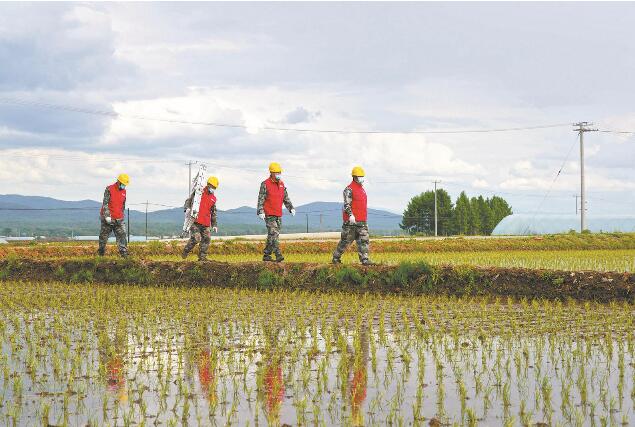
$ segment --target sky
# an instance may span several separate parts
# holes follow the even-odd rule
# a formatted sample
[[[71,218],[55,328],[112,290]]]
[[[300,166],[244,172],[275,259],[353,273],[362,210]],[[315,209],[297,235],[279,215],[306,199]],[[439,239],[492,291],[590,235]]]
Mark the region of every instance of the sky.
[[[296,205],[317,201],[340,201],[354,164],[366,168],[369,205],[401,214],[412,196],[433,188],[434,179],[455,198],[463,189],[469,196],[498,194],[508,200],[516,213],[575,214],[575,197],[580,191],[579,146],[571,122],[588,121],[601,130],[635,131],[635,3],[256,3],[0,3],[0,193],[46,196],[68,200],[98,199],[121,171],[129,174],[128,203],[155,202],[154,209],[182,204],[188,190],[188,160],[207,162],[207,173],[219,176],[218,203],[220,210],[255,204],[260,182],[266,178],[270,161],[281,162],[289,195]],[[589,132],[584,135],[588,215],[627,215],[635,213],[635,134]],[[275,131],[263,127],[323,130],[410,132],[512,128],[548,125],[563,126],[512,132],[413,134],[402,133],[376,134]],[[240,127],[219,127],[175,122],[225,123]],[[104,112],[92,115],[73,110]]]

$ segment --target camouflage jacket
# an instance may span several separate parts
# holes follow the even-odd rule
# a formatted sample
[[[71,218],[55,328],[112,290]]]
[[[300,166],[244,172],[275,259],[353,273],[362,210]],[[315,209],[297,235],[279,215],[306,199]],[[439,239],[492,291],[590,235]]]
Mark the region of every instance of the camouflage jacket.
[[[344,190],[343,192],[344,206],[343,205],[344,212],[349,215],[352,215],[352,209],[353,193],[351,188],[347,186]]]
[[[211,208],[211,227],[216,227],[217,225],[217,213],[216,204],[214,204]],[[192,191],[189,198],[185,199],[184,206],[183,205],[184,211],[192,207],[193,200],[195,195],[195,191]],[[208,189],[204,189],[205,192]]]
[[[264,204],[267,197],[267,191],[265,182],[264,180],[261,184],[258,197],[257,206],[257,213],[258,215],[264,212]],[[283,202],[286,208],[290,211],[294,208],[292,203],[288,195],[287,189],[285,184]]]
[[[106,187],[104,195],[102,204],[101,217],[105,219],[106,218],[111,216],[110,213],[109,207],[110,199],[111,195],[110,194],[109,187]],[[126,200],[124,200],[123,205],[123,209],[124,215],[126,210],[125,204],[126,206]]]

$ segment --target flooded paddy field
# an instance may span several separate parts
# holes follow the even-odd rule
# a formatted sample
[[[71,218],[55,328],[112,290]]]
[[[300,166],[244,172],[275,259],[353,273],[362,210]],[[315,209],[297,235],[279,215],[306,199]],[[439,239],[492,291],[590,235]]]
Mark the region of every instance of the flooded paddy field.
[[[70,284],[51,282],[0,282],[0,420],[9,425],[386,425],[591,425],[632,425],[635,421],[635,306],[626,302],[601,303],[566,301],[498,299],[493,297],[401,296],[367,294],[317,293],[209,288]]]

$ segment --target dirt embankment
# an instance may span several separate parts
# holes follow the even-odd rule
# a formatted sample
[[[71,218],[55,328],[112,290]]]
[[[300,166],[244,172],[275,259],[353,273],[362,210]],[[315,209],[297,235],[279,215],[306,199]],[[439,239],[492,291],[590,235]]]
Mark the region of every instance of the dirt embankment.
[[[371,243],[372,253],[399,252],[452,252],[525,250],[530,251],[553,250],[598,250],[635,249],[635,233],[609,233],[607,234],[571,234],[540,236],[520,238],[498,238],[478,239],[456,238],[440,240],[424,240],[404,239],[392,240],[372,239]],[[97,251],[97,243],[38,243],[18,245],[13,244],[0,246],[0,258],[11,256],[37,258],[59,258],[85,256],[94,256]],[[154,241],[149,243],[133,243],[129,245],[130,253],[137,257],[162,256],[177,256],[181,254],[184,243],[175,241],[169,242]],[[265,242],[239,241],[230,241],[216,242],[211,245],[209,251],[210,255],[251,254],[262,254]],[[335,249],[336,241],[312,241],[290,242],[281,241],[282,253],[329,254]],[[107,247],[107,254],[115,255],[117,250],[114,244]]]
[[[274,264],[268,263],[226,263],[214,262],[196,263],[192,262],[180,263],[153,261],[108,259],[72,260],[38,260],[13,258],[0,261],[0,280],[47,281],[62,281],[72,283],[101,283],[176,286],[210,286],[261,289],[281,289],[360,292],[377,292],[415,295],[419,294],[486,295],[538,298],[568,298],[603,301],[622,300],[635,301],[635,274],[603,272],[575,272],[510,268],[492,268],[457,266],[432,266],[425,263],[404,263],[397,266],[380,265],[367,267],[343,265],[338,266],[301,263]]]

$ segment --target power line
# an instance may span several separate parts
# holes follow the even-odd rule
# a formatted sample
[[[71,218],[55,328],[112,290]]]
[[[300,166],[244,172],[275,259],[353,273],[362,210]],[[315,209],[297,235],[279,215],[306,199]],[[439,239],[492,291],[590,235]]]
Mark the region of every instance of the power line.
[[[570,123],[562,123],[528,126],[484,129],[438,130],[429,129],[425,130],[401,131],[400,130],[390,131],[327,129],[292,128],[284,127],[266,126],[256,127],[239,124],[233,124],[214,122],[196,121],[177,119],[160,118],[136,115],[126,115],[112,111],[101,110],[24,100],[4,98],[0,98],[0,103],[24,106],[30,106],[86,114],[110,117],[115,118],[123,118],[147,121],[152,121],[175,124],[205,126],[225,128],[246,129],[253,129],[275,131],[309,133],[344,134],[456,134],[489,133],[521,131],[536,130],[570,126]]]

